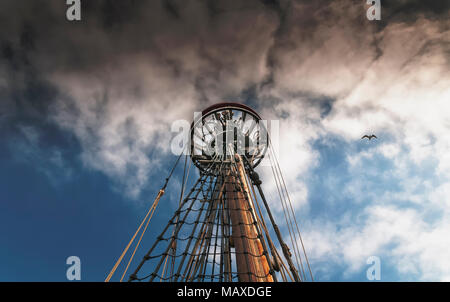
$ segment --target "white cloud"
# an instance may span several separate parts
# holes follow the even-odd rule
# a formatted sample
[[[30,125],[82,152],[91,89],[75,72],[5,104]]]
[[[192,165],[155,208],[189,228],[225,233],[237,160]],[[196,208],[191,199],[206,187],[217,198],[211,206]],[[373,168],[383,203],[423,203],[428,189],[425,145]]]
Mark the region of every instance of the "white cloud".
[[[354,82],[345,77],[328,80],[332,88],[311,87],[317,94],[338,96],[331,112],[322,122],[324,133],[340,136],[350,147],[346,149],[347,171],[343,170],[346,177],[332,184],[341,200],[352,199],[343,214],[345,218],[338,217],[327,222],[319,217],[306,227],[305,241],[311,258],[318,266],[318,270],[325,271],[322,266],[347,266],[344,276],[348,277],[362,269],[369,255],[379,255],[405,279],[434,280],[448,280],[450,274],[448,240],[445,234],[449,228],[448,203],[449,148],[450,84],[446,51],[438,41],[445,40],[445,33],[441,32],[438,24],[420,18],[413,26],[405,24],[391,24],[379,35],[382,54],[374,63],[361,64],[360,57],[356,56],[354,62],[350,61],[343,66],[332,61],[327,65],[328,75],[345,74],[346,67],[354,71],[353,64],[367,69],[354,74],[362,79]],[[292,79],[301,80],[311,74],[303,65],[307,60],[290,65],[301,71],[302,77],[291,76],[287,84],[293,90],[297,83]],[[360,150],[355,147],[363,134],[374,132],[380,138]],[[308,141],[303,141],[301,146],[291,146],[292,153],[308,150]],[[305,172],[294,164],[289,178],[296,178],[293,170],[298,169],[297,175]],[[321,195],[322,199],[335,200],[336,196]],[[371,53],[364,46],[361,54]],[[325,45],[317,51],[327,53]],[[385,158],[385,163],[381,163],[380,155]],[[318,151],[311,149],[308,153],[313,154]],[[349,213],[354,219],[348,222]],[[346,37],[339,41],[349,41]],[[331,215],[324,215],[328,220]]]
[[[166,20],[168,12],[146,19],[149,23],[127,22],[115,28],[114,34],[104,32],[99,19],[88,19],[92,26],[63,28],[48,25],[44,40],[35,39],[37,51],[26,55],[40,75],[56,86],[62,95],[53,105],[51,118],[59,125],[75,134],[81,145],[81,158],[86,167],[104,173],[121,185],[129,196],[137,198],[152,176],[160,178],[161,161],[169,151],[170,124],[177,119],[191,120],[193,112],[220,101],[241,101],[232,97],[250,94],[258,99],[262,118],[280,120],[280,165],[293,203],[301,218],[313,208],[310,184],[319,183],[330,187],[333,196],[328,196],[324,190],[318,193],[323,201],[324,216],[316,215],[305,227],[305,245],[318,270],[330,273],[325,267],[344,266],[347,277],[362,269],[368,256],[378,254],[406,278],[410,274],[418,274],[417,279],[448,280],[450,276],[448,241],[445,231],[449,229],[450,125],[450,78],[448,66],[448,31],[442,30],[442,22],[419,18],[413,22],[388,22],[383,29],[360,22],[364,14],[363,6],[337,1],[322,6],[294,2],[280,19],[274,10],[267,10],[257,1],[244,8],[229,1],[216,2],[218,14],[212,19],[206,8],[196,1],[180,4],[177,10],[184,22]],[[320,151],[314,147],[318,141],[345,154],[340,177],[326,181],[320,178],[323,167]],[[279,214],[281,209],[270,169],[261,168],[263,184],[271,204]],[[22,129],[29,144],[36,146],[40,137],[30,129]],[[329,208],[344,200],[347,207],[330,220]],[[380,139],[359,146],[361,135],[374,132]],[[61,154],[56,151],[48,158],[55,166],[63,165]],[[156,4],[151,4],[148,11],[162,9]],[[332,109],[324,118],[323,105]],[[20,20],[12,20],[13,28],[19,28]],[[28,8],[23,12],[32,16],[35,12]],[[1,66],[0,75],[7,74],[5,67]],[[0,89],[6,87],[0,76]],[[137,44],[134,36],[143,37]],[[314,168],[320,176],[311,174]]]
[[[71,179],[73,172],[72,167],[65,161],[62,150],[54,146],[43,146],[41,143],[41,131],[33,126],[19,124],[17,127],[19,131],[19,135],[10,140],[5,144],[10,150],[14,161],[31,164],[36,171],[45,175],[52,185],[56,186]]]
[[[170,124],[177,119],[189,119],[197,104],[194,97],[195,93],[189,84],[178,80],[168,81],[167,70],[154,68],[152,72],[148,70],[149,66],[140,63],[139,68],[132,71],[124,66],[121,73],[108,76],[108,82],[95,77],[82,77],[59,74],[54,76],[53,80],[65,92],[66,98],[59,101],[54,111],[54,120],[66,129],[74,132],[80,141],[83,149],[81,157],[87,167],[103,172],[125,186],[125,190],[129,197],[136,198],[148,181],[149,174],[155,175],[161,164],[160,159],[170,152],[170,140],[172,136]],[[156,151],[160,156],[150,156],[151,151]]]
[[[394,206],[369,206],[364,211],[365,219],[357,219],[350,223],[338,221],[346,227],[338,228],[333,222],[318,221],[305,232],[304,239],[308,244],[309,258],[317,271],[328,271],[337,266],[344,268],[341,278],[347,279],[364,278],[367,258],[373,255],[380,256],[384,269],[397,271],[401,276],[401,280],[415,280],[438,281],[448,279],[450,272],[450,267],[448,246],[450,242],[446,235],[449,225],[450,219],[448,215],[439,223],[435,225],[426,223],[420,212],[410,209],[399,208]]]
[[[270,157],[275,165],[275,158],[279,163],[280,167],[293,207],[297,209],[307,205],[308,191],[305,181],[308,177],[310,169],[318,164],[318,152],[313,149],[311,144],[314,140],[318,139],[321,133],[321,129],[318,123],[320,115],[319,108],[307,105],[302,98],[294,99],[283,98],[283,96],[277,96],[285,100],[274,105],[270,102],[268,107],[262,107],[261,116],[268,121],[275,120],[279,122],[279,132],[271,134],[279,136],[271,142],[280,144],[273,148],[275,155]],[[265,159],[268,166],[260,168],[262,174],[261,178],[265,180],[263,185],[266,193],[271,197],[269,200],[275,211],[281,211],[282,207],[278,197],[278,192],[269,159],[269,151]]]

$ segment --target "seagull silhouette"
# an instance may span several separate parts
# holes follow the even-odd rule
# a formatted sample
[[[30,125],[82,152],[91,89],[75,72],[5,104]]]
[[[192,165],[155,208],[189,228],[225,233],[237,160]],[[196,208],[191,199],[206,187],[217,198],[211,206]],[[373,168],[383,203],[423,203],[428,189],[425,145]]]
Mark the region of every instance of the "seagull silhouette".
[[[376,137],[373,133],[372,135],[365,135],[360,139],[368,138],[369,140],[369,141],[373,138],[377,138],[377,135]]]

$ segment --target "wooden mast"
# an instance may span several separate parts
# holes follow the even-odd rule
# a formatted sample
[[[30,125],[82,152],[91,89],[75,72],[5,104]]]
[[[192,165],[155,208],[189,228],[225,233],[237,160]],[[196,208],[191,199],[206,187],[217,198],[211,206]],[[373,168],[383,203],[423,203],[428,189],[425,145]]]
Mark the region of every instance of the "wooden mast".
[[[261,241],[258,237],[258,232],[256,228],[256,215],[252,203],[250,202],[251,198],[244,167],[240,157],[237,153],[235,156],[237,170],[233,167],[234,171],[227,176],[226,181],[226,197],[230,215],[232,227],[232,242],[235,249],[237,270],[239,274],[238,278],[240,282],[274,282],[273,277],[269,274],[270,270],[267,258],[266,259]]]

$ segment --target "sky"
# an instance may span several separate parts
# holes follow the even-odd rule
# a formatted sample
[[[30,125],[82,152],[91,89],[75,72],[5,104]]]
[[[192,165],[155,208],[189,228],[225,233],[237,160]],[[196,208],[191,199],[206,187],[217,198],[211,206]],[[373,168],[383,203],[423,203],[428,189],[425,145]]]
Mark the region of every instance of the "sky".
[[[66,281],[67,257],[80,257],[82,281],[103,281],[142,219],[177,158],[170,151],[171,125],[178,120],[192,121],[194,112],[223,101],[239,102],[250,106],[265,119],[279,121],[279,161],[296,212],[315,281],[366,281],[367,261],[372,255],[380,258],[382,281],[450,281],[450,38],[449,1],[381,0],[381,20],[369,21],[365,14],[369,7],[364,0],[306,1],[270,0],[173,0],[131,1],[81,0],[81,21],[67,21],[65,0],[1,0],[0,9],[0,281]],[[143,243],[147,246],[175,208],[181,180],[181,171],[176,171]],[[268,172],[261,167],[261,180],[276,217],[281,222],[281,209],[273,197],[275,189]],[[361,140],[362,135],[375,133],[379,139]]]

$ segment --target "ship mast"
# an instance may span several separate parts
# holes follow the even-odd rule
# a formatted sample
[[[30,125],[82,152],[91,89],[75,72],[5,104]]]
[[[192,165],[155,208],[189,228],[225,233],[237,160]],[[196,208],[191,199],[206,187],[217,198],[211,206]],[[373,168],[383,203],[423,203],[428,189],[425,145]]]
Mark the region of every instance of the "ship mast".
[[[128,281],[185,281],[254,282],[307,281],[306,267],[312,281],[312,275],[291,203],[285,197],[289,194],[280,195],[287,223],[286,227],[291,239],[291,247],[286,243],[272,213],[262,188],[262,183],[255,169],[267,154],[271,160],[272,169],[281,175],[278,163],[273,161],[273,153],[265,124],[254,110],[247,106],[237,103],[220,103],[207,108],[192,122],[188,147],[189,153],[180,155],[143,221],[111,271],[106,280],[109,281],[136,238],[139,238],[120,280],[124,278],[159,202],[167,188],[168,183],[183,155],[185,156],[179,204],[175,211],[135,269],[129,276]],[[191,164],[197,168],[197,176],[194,182],[190,172]],[[287,191],[284,183],[275,178],[279,187]],[[302,248],[298,248],[300,239]]]

